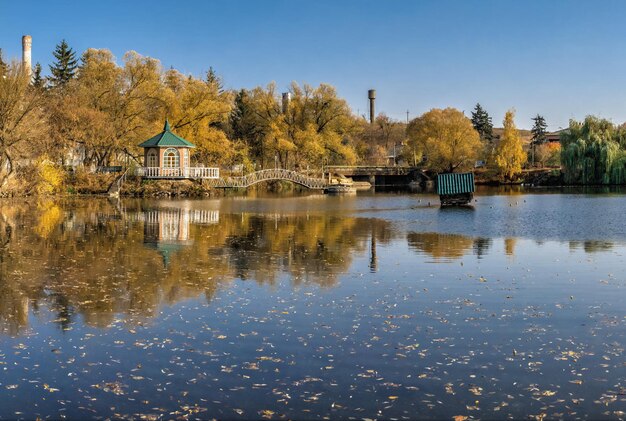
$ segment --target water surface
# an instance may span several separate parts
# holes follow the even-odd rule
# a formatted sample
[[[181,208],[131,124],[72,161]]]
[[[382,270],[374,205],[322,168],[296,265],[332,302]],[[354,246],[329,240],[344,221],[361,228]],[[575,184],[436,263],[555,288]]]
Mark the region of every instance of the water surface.
[[[626,196],[619,193],[481,193],[473,209],[438,209],[435,196],[402,194],[369,194],[346,197],[316,195],[276,198],[233,197],[193,201],[153,201],[92,199],[59,201],[0,201],[0,418],[186,417],[253,418],[449,418],[456,416],[495,418],[514,417],[623,418],[626,405],[625,324],[625,224]]]

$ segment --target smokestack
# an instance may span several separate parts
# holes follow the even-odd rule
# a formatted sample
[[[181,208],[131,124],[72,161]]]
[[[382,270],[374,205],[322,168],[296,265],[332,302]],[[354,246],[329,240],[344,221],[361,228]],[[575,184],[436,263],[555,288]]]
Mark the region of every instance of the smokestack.
[[[370,109],[370,123],[373,124],[375,119],[375,104],[376,92],[374,89],[370,89],[369,91],[368,89],[368,94]]]
[[[282,93],[282,112],[283,114],[287,114],[290,102],[291,96],[292,95],[288,92],[284,93]]]
[[[32,37],[29,35],[24,35],[22,38],[22,63],[29,77],[33,76],[32,75],[32,62],[31,57]]]

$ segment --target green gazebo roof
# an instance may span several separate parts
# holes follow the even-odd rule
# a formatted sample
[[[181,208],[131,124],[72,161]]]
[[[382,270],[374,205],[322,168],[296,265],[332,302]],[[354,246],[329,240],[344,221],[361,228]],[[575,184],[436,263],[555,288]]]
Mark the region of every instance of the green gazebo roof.
[[[182,147],[195,148],[195,145],[188,141],[178,136],[171,131],[169,123],[166,119],[163,131],[155,136],[154,136],[138,145],[143,148],[154,147]]]

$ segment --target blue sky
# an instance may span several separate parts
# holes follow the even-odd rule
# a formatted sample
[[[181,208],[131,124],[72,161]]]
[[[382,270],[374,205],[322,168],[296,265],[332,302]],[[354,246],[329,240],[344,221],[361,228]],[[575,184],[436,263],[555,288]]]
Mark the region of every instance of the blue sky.
[[[224,78],[226,88],[249,88],[275,81],[280,90],[287,90],[291,81],[316,85],[322,82],[333,84],[356,112],[366,113],[368,88],[377,89],[377,111],[404,120],[408,109],[412,118],[432,108],[452,106],[470,113],[477,101],[492,115],[495,125],[500,126],[506,109],[516,108],[518,128],[531,128],[531,117],[538,113],[544,115],[551,129],[566,127],[570,118],[581,119],[592,113],[621,124],[626,119],[626,1],[502,0],[469,1],[439,0],[426,1],[270,0],[71,1],[31,1],[0,0],[0,45],[6,58],[20,58],[22,34],[33,36],[33,62],[39,62],[47,69],[55,45],[63,38],[79,53],[90,47],[111,49],[120,63],[125,52],[131,50],[159,59],[165,67],[200,76],[211,66]]]

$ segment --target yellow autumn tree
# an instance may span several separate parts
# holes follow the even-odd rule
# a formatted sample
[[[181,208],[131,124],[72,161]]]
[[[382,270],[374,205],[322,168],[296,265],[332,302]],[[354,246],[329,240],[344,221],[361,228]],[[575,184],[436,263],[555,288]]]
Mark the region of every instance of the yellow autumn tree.
[[[438,172],[450,172],[472,169],[481,151],[482,146],[479,134],[473,127],[471,120],[460,111],[452,108],[433,109],[412,121],[408,127],[408,149],[420,155],[422,154],[426,156],[429,168]]]
[[[521,137],[514,123],[514,110],[508,110],[503,121],[504,127],[504,131],[496,148],[495,155],[495,162],[499,173],[505,180],[509,181],[513,180],[515,176],[521,173],[522,165],[527,161],[527,156],[522,147]]]

